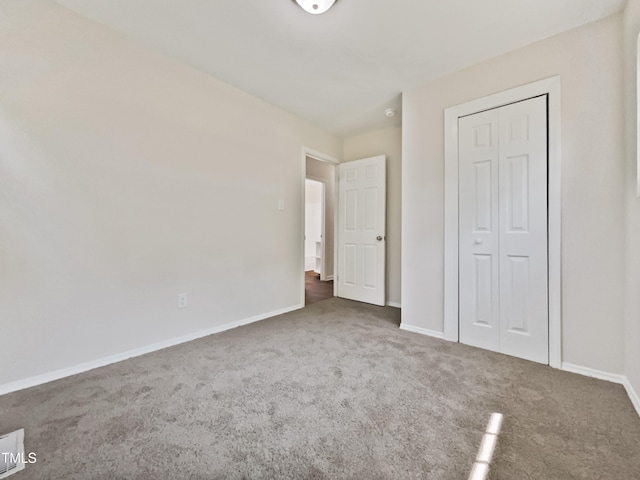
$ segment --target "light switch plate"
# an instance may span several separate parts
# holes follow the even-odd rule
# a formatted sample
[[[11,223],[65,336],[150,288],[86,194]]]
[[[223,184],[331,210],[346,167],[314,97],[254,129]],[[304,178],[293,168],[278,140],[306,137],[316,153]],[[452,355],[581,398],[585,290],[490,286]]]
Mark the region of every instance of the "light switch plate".
[[[179,309],[186,308],[188,305],[188,295],[185,291],[185,293],[182,293],[178,294],[177,304],[177,308]]]

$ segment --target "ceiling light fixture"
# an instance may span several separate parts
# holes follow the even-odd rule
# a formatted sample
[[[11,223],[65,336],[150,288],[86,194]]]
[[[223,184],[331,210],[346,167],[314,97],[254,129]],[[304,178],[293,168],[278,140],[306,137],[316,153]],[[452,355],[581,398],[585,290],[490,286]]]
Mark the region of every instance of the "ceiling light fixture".
[[[297,4],[307,12],[313,14],[321,14],[325,12],[331,8],[337,0],[294,0]]]
[[[392,108],[389,108],[384,111],[386,112],[384,112],[387,117],[394,117],[396,114],[396,110]]]

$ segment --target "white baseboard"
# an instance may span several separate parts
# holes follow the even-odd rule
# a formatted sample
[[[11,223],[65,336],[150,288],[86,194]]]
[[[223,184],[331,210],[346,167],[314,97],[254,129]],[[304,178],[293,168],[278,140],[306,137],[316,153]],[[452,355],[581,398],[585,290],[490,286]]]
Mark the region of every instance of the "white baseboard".
[[[403,323],[402,322],[399,328],[403,330],[424,335],[444,340],[444,336],[443,332],[439,332],[410,325]]]
[[[387,306],[397,308],[402,308],[400,303],[392,302],[387,302]]]
[[[621,374],[615,374],[594,369],[573,364],[565,362],[562,362],[561,366],[561,370],[586,376],[619,384],[623,384],[626,380],[625,376]]]
[[[74,375],[125,360],[184,343],[207,336],[218,333],[303,308],[305,305],[297,305],[240,320],[205,330],[170,339],[135,349],[54,371],[1,385],[0,390],[1,395],[36,386],[66,377]]]
[[[625,380],[623,384],[632,403],[635,409],[640,417],[640,395],[636,392],[628,378],[625,377]]]
[[[631,383],[625,375],[619,374],[615,374],[585,367],[565,362],[562,362],[561,369],[565,371],[582,375],[619,384],[621,384],[625,389],[631,402],[640,417],[640,397],[633,387]]]
[[[325,281],[330,281],[334,280],[334,275],[329,275],[325,277]]]

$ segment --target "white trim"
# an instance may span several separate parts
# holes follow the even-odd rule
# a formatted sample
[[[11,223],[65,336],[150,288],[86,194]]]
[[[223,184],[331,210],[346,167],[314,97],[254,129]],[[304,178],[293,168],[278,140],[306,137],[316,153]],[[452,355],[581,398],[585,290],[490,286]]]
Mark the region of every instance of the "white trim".
[[[561,369],[565,371],[615,383],[624,386],[627,394],[638,416],[640,416],[640,397],[627,377],[621,374],[615,374],[581,366],[565,362],[562,362]]]
[[[333,297],[338,297],[338,285],[339,279],[338,262],[339,250],[338,252],[339,238],[339,221],[338,217],[339,213],[339,190],[340,186],[339,184],[340,178],[337,164],[334,169],[334,245],[334,266],[333,270],[334,274],[333,293]]]
[[[328,281],[332,281],[334,279],[334,275],[329,275],[325,277],[325,280]]]
[[[445,339],[444,335],[443,333],[423,328],[413,326],[405,323],[401,323],[399,329],[423,335],[439,339]]]
[[[636,42],[636,83],[636,99],[635,103],[636,115],[635,136],[636,146],[636,156],[635,160],[636,170],[636,196],[640,198],[640,136],[638,133],[638,129],[640,126],[640,34],[639,32]]]
[[[562,271],[561,242],[562,212],[561,161],[562,150],[561,137],[561,78],[557,76],[548,80],[548,146],[549,150],[548,167],[548,247],[549,329],[549,365],[555,368],[559,368],[562,361],[562,330],[561,326],[562,306]]]
[[[310,157],[317,160],[337,165],[341,163],[341,160],[331,156],[304,146],[303,145],[302,149],[303,158]]]
[[[400,303],[394,302],[387,302],[387,306],[395,308],[402,308]]]
[[[549,211],[548,215],[549,259],[549,364],[556,368],[561,368],[561,196],[561,83],[560,76],[555,76],[445,109],[444,115],[445,183],[445,227],[444,238],[445,242],[444,297],[444,339],[455,342],[459,341],[458,318],[458,141],[458,118],[537,96],[548,95],[548,172],[549,176],[548,185]]]
[[[305,304],[300,304],[267,313],[254,316],[201,331],[166,340],[146,346],[91,361],[54,371],[5,384],[0,386],[0,395],[6,394],[46,383],[88,371],[149,353],[184,343],[204,337],[246,325],[303,308]]]
[[[640,395],[636,392],[631,383],[627,377],[625,377],[623,384],[626,390],[631,402],[635,409],[638,415],[640,416]]]
[[[562,362],[561,366],[561,370],[585,376],[620,384],[624,384],[626,377],[621,374],[615,374],[586,367],[566,362]]]

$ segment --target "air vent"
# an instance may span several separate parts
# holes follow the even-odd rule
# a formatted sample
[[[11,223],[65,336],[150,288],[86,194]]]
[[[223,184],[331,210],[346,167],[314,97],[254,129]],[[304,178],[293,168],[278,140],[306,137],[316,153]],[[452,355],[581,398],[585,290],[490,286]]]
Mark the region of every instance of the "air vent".
[[[5,435],[0,436],[0,479],[3,479],[25,468],[24,461],[24,429],[19,430]]]

